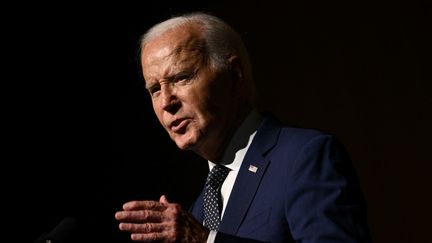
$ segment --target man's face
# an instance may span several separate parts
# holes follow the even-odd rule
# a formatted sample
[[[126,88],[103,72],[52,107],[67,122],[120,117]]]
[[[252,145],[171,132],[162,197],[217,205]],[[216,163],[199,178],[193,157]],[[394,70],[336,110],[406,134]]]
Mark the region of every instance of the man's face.
[[[141,55],[141,62],[146,83],[146,87],[150,93],[154,110],[160,122],[180,149],[190,149],[205,157],[212,150],[220,152],[222,147],[233,127],[234,108],[237,104],[236,97],[237,97],[232,73],[227,71],[216,71],[207,64],[202,54],[201,48],[203,44],[200,34],[196,27],[191,26],[187,28],[178,28],[167,32],[153,39],[143,49]]]

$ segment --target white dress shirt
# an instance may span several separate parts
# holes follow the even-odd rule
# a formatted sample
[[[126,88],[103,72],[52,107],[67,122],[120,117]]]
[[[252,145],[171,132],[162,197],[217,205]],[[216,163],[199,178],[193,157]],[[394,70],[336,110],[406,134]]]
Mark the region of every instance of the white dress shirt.
[[[222,185],[221,189],[222,207],[221,218],[223,218],[224,212],[238,173],[241,166],[242,162],[262,120],[262,116],[256,111],[252,111],[247,117],[235,133],[230,142],[225,152],[220,163],[230,169],[230,170],[225,180]],[[215,239],[217,231],[211,231],[206,243],[213,243]],[[215,163],[208,161],[210,171],[215,165]]]

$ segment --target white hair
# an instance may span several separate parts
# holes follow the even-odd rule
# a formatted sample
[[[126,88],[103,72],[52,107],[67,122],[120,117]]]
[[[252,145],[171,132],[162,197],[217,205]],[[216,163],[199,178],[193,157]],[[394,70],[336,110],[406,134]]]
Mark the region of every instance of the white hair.
[[[221,69],[228,68],[228,58],[233,54],[238,55],[243,65],[245,78],[249,79],[252,83],[252,70],[250,58],[245,46],[240,36],[234,29],[221,19],[212,15],[199,12],[195,12],[171,18],[155,25],[142,36],[140,40],[140,52],[144,47],[144,46],[154,38],[159,36],[169,30],[191,24],[196,23],[200,26],[205,43],[204,49],[208,58],[209,63],[214,68],[218,70]]]

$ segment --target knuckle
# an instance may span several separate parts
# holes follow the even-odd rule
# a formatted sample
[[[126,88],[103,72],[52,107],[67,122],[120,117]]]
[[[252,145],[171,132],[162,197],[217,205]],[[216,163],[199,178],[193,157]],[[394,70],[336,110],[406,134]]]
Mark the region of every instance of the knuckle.
[[[174,203],[173,206],[173,208],[177,211],[181,211],[182,208],[181,207],[179,204]]]
[[[141,220],[147,219],[149,216],[149,215],[148,211],[142,210],[143,211],[139,211],[139,216]]]
[[[143,227],[144,232],[151,232],[153,229],[152,225],[150,224],[144,224]]]
[[[176,219],[179,217],[179,212],[178,211],[174,211],[171,213],[173,218]]]
[[[149,238],[153,241],[159,240],[157,239],[159,238],[158,235],[156,233],[152,233],[152,235],[151,233]]]
[[[180,216],[182,211],[182,210],[181,206],[177,204],[173,204],[170,208],[172,209],[170,210],[173,217],[176,218]]]

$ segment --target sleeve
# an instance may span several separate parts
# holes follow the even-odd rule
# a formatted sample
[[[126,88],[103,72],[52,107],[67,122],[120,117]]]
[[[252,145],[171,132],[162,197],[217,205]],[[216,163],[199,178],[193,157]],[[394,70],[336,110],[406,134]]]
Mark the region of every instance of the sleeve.
[[[285,213],[294,241],[305,243],[366,242],[371,242],[367,225],[366,212],[366,204],[362,194],[357,176],[348,154],[342,144],[333,137],[328,135],[321,135],[314,138],[303,147],[296,159],[294,168],[291,172],[285,200],[286,209]]]
[[[227,234],[221,232],[217,232],[215,240],[215,243],[264,243],[264,242],[256,240],[243,238]]]

